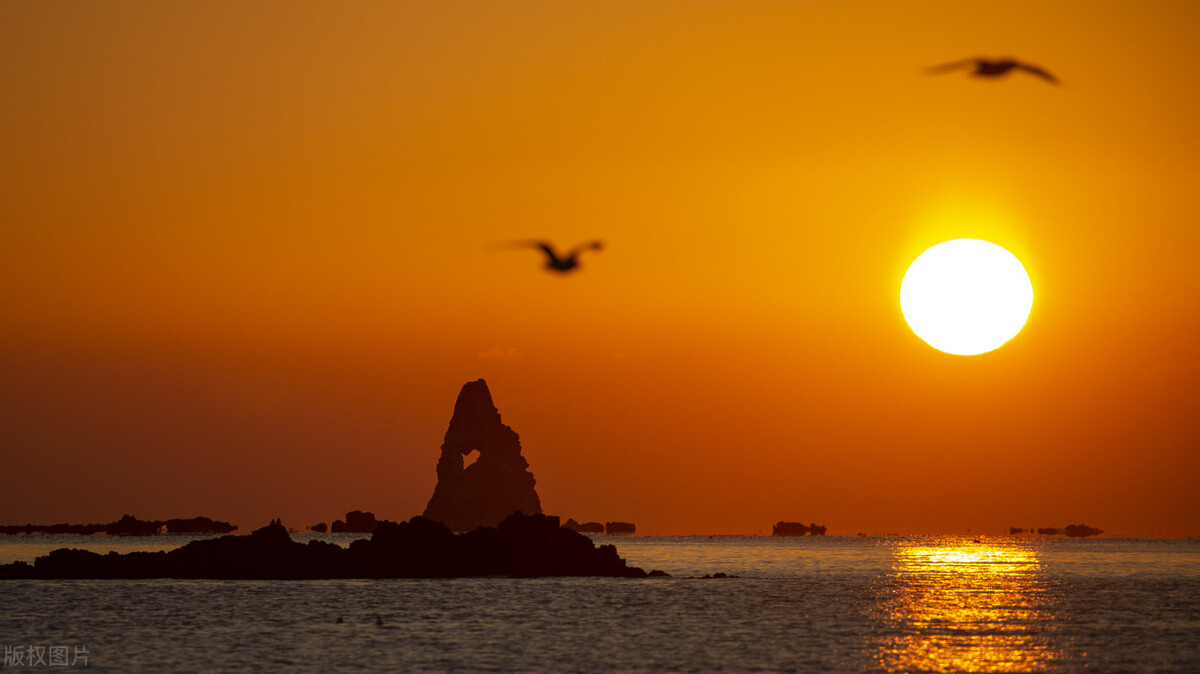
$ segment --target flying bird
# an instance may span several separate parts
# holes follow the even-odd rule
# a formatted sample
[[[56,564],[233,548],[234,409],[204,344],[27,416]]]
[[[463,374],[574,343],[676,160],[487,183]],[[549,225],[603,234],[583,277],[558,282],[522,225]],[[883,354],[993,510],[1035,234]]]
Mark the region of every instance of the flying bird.
[[[1006,75],[1014,70],[1020,70],[1044,79],[1055,86],[1059,84],[1059,79],[1041,67],[1019,62],[1010,58],[995,59],[977,58],[970,58],[927,68],[927,72],[931,74],[939,74],[968,68],[972,69],[970,75],[978,77],[998,77]]]
[[[515,247],[530,247],[540,249],[546,256],[545,268],[560,274],[571,272],[579,267],[578,256],[583,250],[601,250],[603,246],[601,241],[592,241],[580,244],[570,251],[567,255],[563,256],[556,252],[550,243],[541,241],[512,241],[508,246]]]

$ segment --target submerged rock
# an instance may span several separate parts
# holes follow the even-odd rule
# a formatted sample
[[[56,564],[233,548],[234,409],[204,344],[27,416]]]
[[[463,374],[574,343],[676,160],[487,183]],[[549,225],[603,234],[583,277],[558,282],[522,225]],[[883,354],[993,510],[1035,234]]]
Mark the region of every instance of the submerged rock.
[[[542,512],[540,501],[535,490],[535,479],[522,455],[518,434],[502,422],[485,381],[480,379],[464,385],[459,394],[445,438],[437,468],[438,481],[423,516],[442,523],[454,531],[468,531],[481,526],[495,526],[512,513],[538,514]],[[464,468],[464,456],[478,450],[478,459]]]
[[[59,549],[37,559],[33,565],[20,562],[0,566],[0,578],[78,578],[300,579],[510,576],[515,577],[574,576],[648,577],[642,569],[628,566],[612,545],[595,546],[588,537],[561,527],[557,517],[513,513],[496,527],[479,527],[465,534],[454,534],[447,526],[422,516],[403,523],[379,522],[371,538],[354,541],[348,549],[324,541],[294,542],[278,519],[246,536],[229,536],[192,542],[169,552],[96,553],[77,549]]]

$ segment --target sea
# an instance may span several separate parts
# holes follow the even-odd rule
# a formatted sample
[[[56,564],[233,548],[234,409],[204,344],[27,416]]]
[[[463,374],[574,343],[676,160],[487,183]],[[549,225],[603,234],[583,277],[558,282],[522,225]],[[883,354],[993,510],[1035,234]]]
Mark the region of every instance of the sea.
[[[0,581],[0,643],[5,649],[5,671],[82,669],[117,672],[361,672],[365,671],[634,672],[1043,672],[1200,672],[1200,540],[913,537],[827,537],[779,538],[761,536],[595,537],[595,543],[612,543],[632,565],[669,572],[672,578],[630,579],[595,578],[281,581],[123,580]],[[122,551],[170,549],[190,537],[0,536],[0,561],[29,560],[58,546]],[[319,538],[347,545],[354,535],[298,534],[295,539]]]

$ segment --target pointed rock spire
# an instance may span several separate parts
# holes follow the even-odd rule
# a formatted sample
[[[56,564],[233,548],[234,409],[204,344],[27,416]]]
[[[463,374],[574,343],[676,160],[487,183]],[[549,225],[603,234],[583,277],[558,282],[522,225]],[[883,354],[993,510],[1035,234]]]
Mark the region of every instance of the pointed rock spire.
[[[468,531],[480,526],[495,526],[516,510],[529,514],[541,514],[540,501],[534,488],[535,480],[522,454],[518,434],[502,423],[485,381],[480,379],[464,385],[458,396],[437,467],[438,483],[424,513],[425,517],[441,522],[455,531]],[[479,451],[479,458],[465,469],[463,457],[474,450]]]

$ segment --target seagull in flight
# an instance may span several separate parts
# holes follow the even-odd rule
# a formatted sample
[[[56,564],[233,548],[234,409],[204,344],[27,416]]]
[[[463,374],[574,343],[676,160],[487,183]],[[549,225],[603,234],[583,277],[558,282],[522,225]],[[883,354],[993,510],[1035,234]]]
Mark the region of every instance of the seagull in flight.
[[[583,243],[575,247],[565,256],[560,256],[549,242],[528,240],[512,242],[508,246],[519,247],[530,247],[540,249],[546,257],[545,267],[553,272],[564,274],[573,271],[579,267],[578,256],[584,250],[602,250],[603,244],[599,240]]]
[[[1050,83],[1056,85],[1060,84],[1058,78],[1042,68],[1034,65],[1023,63],[1011,58],[991,59],[976,57],[953,62],[927,68],[927,72],[931,74],[939,74],[968,68],[972,69],[971,75],[978,77],[998,77],[1006,75],[1014,70],[1020,70],[1044,79]]]

